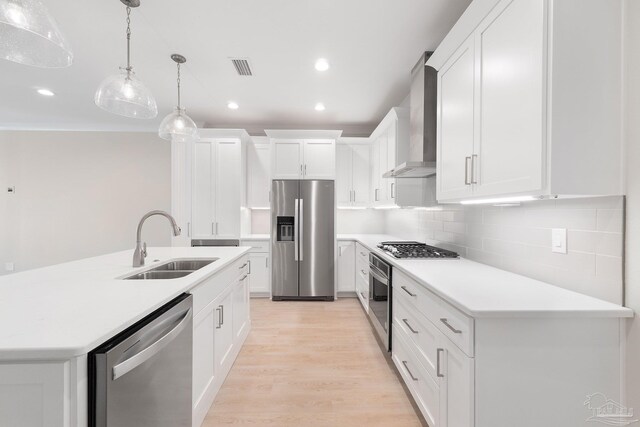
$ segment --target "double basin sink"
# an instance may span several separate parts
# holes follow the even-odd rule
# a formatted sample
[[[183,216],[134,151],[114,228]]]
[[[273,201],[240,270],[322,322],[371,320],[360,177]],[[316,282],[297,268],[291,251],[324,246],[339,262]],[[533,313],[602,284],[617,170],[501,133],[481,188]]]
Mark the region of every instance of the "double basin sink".
[[[218,260],[220,258],[209,258],[205,259],[202,258],[198,259],[186,259],[172,260],[156,266],[145,271],[139,272],[122,278],[124,280],[147,280],[170,279],[174,279],[184,277]]]

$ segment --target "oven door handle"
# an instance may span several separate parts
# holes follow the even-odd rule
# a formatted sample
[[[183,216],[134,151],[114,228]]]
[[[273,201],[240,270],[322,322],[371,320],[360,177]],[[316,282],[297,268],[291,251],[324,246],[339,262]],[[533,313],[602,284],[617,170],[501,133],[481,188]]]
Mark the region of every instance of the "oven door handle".
[[[370,275],[371,275],[377,280],[383,283],[384,285],[389,286],[389,280],[382,274],[381,273],[378,268],[373,265],[370,265]]]

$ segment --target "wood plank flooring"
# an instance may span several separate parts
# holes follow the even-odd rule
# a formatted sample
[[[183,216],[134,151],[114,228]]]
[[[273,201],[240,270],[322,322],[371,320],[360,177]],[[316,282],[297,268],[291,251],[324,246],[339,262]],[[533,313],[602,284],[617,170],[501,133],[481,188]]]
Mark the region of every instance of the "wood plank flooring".
[[[425,425],[413,407],[393,369],[384,357],[374,336],[365,314],[356,298],[344,298],[334,302],[273,302],[267,299],[251,299],[252,330],[205,420],[203,427],[230,425],[301,427],[328,427],[367,426],[419,427]]]

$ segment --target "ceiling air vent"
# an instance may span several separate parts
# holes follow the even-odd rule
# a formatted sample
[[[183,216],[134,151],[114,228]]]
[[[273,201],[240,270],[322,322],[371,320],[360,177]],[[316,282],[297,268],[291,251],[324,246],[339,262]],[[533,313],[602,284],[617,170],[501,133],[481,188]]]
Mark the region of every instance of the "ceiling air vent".
[[[244,76],[251,76],[253,75],[248,59],[240,58],[231,58],[231,61],[236,70],[239,75]]]

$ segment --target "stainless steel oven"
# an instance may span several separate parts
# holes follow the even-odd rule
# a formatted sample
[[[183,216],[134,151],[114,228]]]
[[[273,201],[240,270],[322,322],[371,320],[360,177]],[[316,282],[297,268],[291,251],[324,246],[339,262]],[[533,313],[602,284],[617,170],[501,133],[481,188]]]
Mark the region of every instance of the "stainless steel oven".
[[[390,265],[374,254],[370,252],[369,259],[369,316],[373,325],[374,329],[380,338],[386,351],[391,351],[391,341],[390,337],[391,329],[391,277],[392,269]]]

